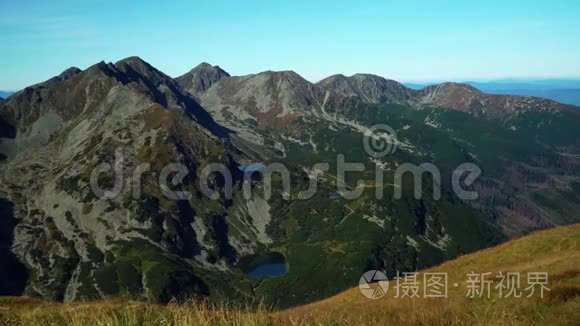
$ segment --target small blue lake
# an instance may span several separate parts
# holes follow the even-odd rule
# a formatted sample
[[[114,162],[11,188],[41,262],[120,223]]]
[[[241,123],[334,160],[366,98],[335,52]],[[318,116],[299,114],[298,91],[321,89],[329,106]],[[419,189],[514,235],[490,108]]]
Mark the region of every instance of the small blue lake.
[[[269,276],[281,276],[287,273],[287,267],[286,263],[269,263],[271,264],[265,263],[267,264],[262,264],[257,266],[251,271],[247,275],[251,278],[257,279]]]
[[[242,172],[255,172],[260,171],[264,168],[264,164],[259,162],[256,163],[248,164],[238,166],[238,169]]]
[[[276,252],[271,252],[269,253],[265,253],[243,257],[240,261],[240,266],[247,276],[253,279],[260,279],[266,277],[275,277],[285,275],[288,271],[288,265],[283,254]]]

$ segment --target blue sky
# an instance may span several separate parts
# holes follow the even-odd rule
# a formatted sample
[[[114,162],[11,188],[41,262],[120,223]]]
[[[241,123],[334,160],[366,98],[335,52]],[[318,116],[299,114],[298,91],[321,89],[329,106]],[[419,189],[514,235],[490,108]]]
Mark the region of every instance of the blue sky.
[[[191,1],[170,5],[160,1],[80,1],[0,0],[0,89],[17,89],[45,80],[71,66],[83,69],[101,60],[114,62],[128,56],[137,55],[171,76],[181,75],[202,61],[219,65],[235,76],[267,70],[294,70],[309,80],[315,81],[334,73],[352,74],[359,72],[370,72],[402,81],[449,80],[474,80],[516,77],[580,77],[580,1],[360,1],[251,1]]]

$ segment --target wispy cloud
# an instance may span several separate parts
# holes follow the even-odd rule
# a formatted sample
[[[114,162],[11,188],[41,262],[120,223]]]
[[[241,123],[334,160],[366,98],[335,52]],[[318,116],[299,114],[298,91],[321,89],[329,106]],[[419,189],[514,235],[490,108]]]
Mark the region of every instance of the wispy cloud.
[[[0,17],[0,28],[7,32],[0,34],[0,42],[6,43],[4,45],[17,44],[23,42],[46,42],[55,45],[64,45],[86,47],[98,46],[99,42],[102,38],[97,28],[93,27],[84,19],[78,16],[57,16],[49,17],[30,15],[12,15],[10,16]]]

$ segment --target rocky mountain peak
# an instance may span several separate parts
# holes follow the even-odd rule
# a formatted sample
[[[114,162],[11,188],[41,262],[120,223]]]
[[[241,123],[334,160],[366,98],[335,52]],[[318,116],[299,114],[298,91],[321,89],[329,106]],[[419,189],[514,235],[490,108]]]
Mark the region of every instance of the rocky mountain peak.
[[[544,111],[554,111],[569,110],[569,107],[553,101],[541,98],[509,95],[487,94],[470,85],[460,83],[448,82],[426,87],[417,92],[417,98],[418,102],[424,105],[448,108],[459,111],[468,112],[476,116],[487,117],[500,117],[504,118],[509,117],[519,111],[525,110]]]
[[[224,78],[220,80],[206,91],[201,94],[200,99],[202,106],[215,115],[217,121],[228,127],[232,127],[232,119],[253,120],[258,126],[268,126],[281,129],[288,128],[302,116],[316,108],[322,101],[321,93],[317,87],[294,71],[265,71],[256,74]]]
[[[175,79],[178,84],[186,91],[196,96],[205,91],[219,80],[230,76],[231,75],[217,65],[214,66],[206,62],[203,62],[198,65],[185,74]]]
[[[125,83],[129,83],[133,82],[139,84],[153,96],[156,102],[166,107],[182,107],[184,102],[190,102],[183,94],[179,85],[174,79],[157,69],[145,61],[138,57],[130,57],[119,61],[110,67],[118,72],[118,79]]]
[[[412,96],[413,91],[401,84],[393,80],[386,79],[376,75],[362,73],[358,73],[349,77],[339,74],[328,77],[318,82],[316,85],[326,91],[331,90],[339,94],[350,96],[359,97],[362,101],[372,103],[406,103]]]
[[[218,76],[220,79],[224,77],[228,77],[231,75],[228,73],[219,66],[217,65],[212,65],[206,62],[202,62],[187,73],[185,75],[191,74],[192,75]]]
[[[276,71],[272,70],[269,70],[258,73],[258,75],[264,74],[263,75],[275,76],[280,77],[295,78],[305,80],[304,78],[294,71],[290,70],[284,70]]]
[[[458,92],[477,93],[481,93],[481,91],[474,87],[470,85],[461,83],[451,82],[446,82],[439,84],[426,87],[426,89],[429,89],[430,91],[441,92]]]
[[[261,72],[255,75],[250,75],[250,80],[259,81],[257,80],[263,81],[267,83],[273,83],[278,85],[283,88],[291,88],[289,89],[300,87],[306,88],[314,86],[307,80],[297,73],[291,70],[278,71],[266,70],[268,71]]]
[[[119,74],[119,72],[117,68],[111,63],[107,63],[104,61],[100,61],[84,70],[83,75],[83,76],[92,77],[98,76],[103,74],[109,76],[114,76]]]
[[[114,67],[132,79],[136,78],[149,79],[156,82],[163,82],[171,84],[174,84],[174,82],[171,78],[155,68],[145,61],[138,57],[134,56],[133,57],[129,57],[119,61],[114,64]]]
[[[82,73],[82,70],[76,67],[72,67],[68,68],[58,75],[53,77],[42,83],[36,85],[41,85],[45,83],[54,82],[58,82],[67,80],[78,75]]]
[[[56,77],[60,80],[66,80],[79,74],[83,71],[82,70],[76,67],[71,67],[65,70],[59,75]]]
[[[195,72],[200,73],[200,72],[221,74],[226,76],[230,76],[229,74],[218,65],[210,65],[212,64],[205,62],[203,62],[198,65],[189,71],[195,73]]]
[[[344,88],[349,87],[349,78],[342,74],[334,74],[319,81],[315,84],[321,87],[328,88]]]
[[[139,66],[150,66],[149,64],[139,57],[137,56],[131,56],[120,60],[115,63],[116,66],[121,65]]]

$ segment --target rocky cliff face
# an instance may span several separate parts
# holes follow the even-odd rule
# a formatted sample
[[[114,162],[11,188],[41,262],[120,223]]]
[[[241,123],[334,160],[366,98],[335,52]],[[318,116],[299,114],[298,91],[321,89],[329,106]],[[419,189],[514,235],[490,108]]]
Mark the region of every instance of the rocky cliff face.
[[[99,63],[82,72],[69,70],[58,77],[26,89],[11,97],[0,109],[3,124],[1,146],[4,157],[0,174],[0,193],[13,205],[14,215],[18,222],[14,232],[14,252],[33,272],[29,278],[26,293],[59,300],[66,300],[113,295],[127,290],[135,295],[157,300],[164,300],[186,295],[208,295],[208,288],[196,268],[223,271],[225,262],[235,260],[237,251],[230,249],[228,236],[211,219],[214,215],[223,216],[229,204],[223,201],[211,203],[201,200],[194,208],[189,201],[169,200],[158,185],[159,175],[168,163],[182,163],[189,173],[180,189],[190,191],[193,198],[202,198],[197,181],[202,167],[209,162],[225,164],[235,170],[236,166],[226,143],[221,139],[226,129],[216,124],[208,113],[191,98],[183,94],[175,81],[140,59],[133,57],[111,64]],[[115,189],[119,172],[123,174],[120,191],[112,198],[100,198],[90,186],[91,176],[96,167],[103,164],[121,167],[117,174],[111,169],[100,174],[96,180],[105,190]],[[137,180],[133,176],[141,168],[145,169]],[[252,251],[252,242],[248,240],[244,248]],[[136,194],[137,181],[141,192]],[[155,264],[146,268],[147,261]]]

